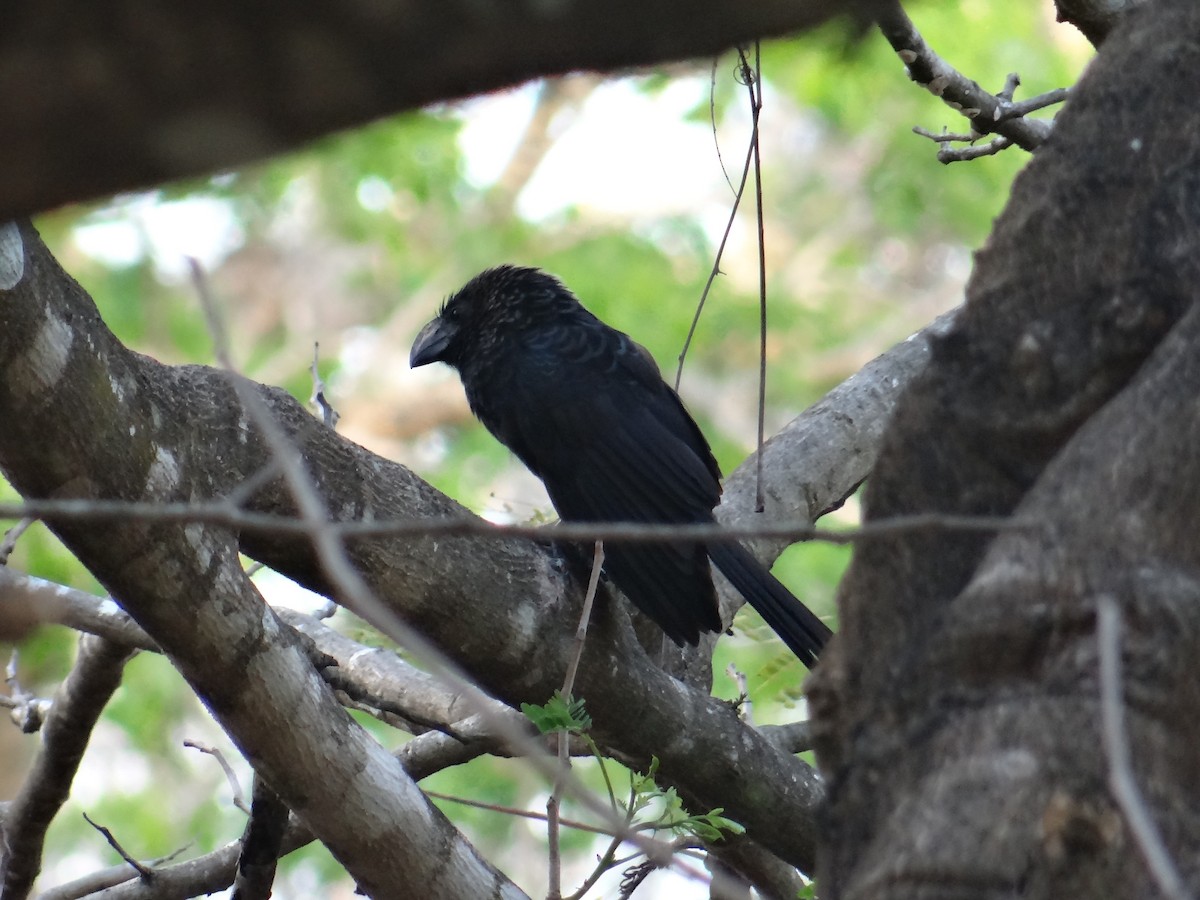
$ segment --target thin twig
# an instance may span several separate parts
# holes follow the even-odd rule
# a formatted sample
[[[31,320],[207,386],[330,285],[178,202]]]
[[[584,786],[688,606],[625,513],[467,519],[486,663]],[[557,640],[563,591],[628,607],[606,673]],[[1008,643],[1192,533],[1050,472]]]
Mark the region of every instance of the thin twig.
[[[0,696],[0,708],[11,709],[10,717],[23,733],[30,734],[39,731],[52,705],[50,700],[38,697],[21,686],[18,675],[19,661],[19,651],[15,646],[5,668],[5,681],[9,691],[8,696]]]
[[[579,886],[566,900],[581,900],[592,888],[606,872],[614,866],[617,852],[623,841],[620,836],[613,836],[605,850],[598,858],[596,864]]]
[[[1070,97],[1070,88],[1060,88],[1051,90],[1023,101],[1013,101],[1003,107],[1000,117],[997,121],[1003,121],[1013,118],[1018,118],[1047,107],[1065,102]]]
[[[749,695],[748,682],[745,673],[738,669],[734,663],[730,662],[726,668],[725,673],[737,686],[739,701],[738,708],[739,718],[747,724],[753,725],[753,702]]]
[[[546,803],[547,847],[548,885],[547,896],[548,900],[562,900],[561,885],[561,854],[559,842],[559,826],[560,822],[558,786],[557,782]]]
[[[966,161],[996,154],[1010,146],[1013,142],[1007,137],[999,136],[984,144],[973,143],[980,137],[976,134],[964,134],[945,131],[938,133],[932,132],[920,126],[913,126],[912,132],[939,144],[968,143],[969,146],[955,148],[946,146],[939,149],[937,155],[938,161],[947,164],[960,161]]]
[[[430,790],[425,790],[425,794],[430,797],[482,810],[491,811],[510,816],[544,822],[548,819],[546,815],[538,812],[480,801]],[[623,835],[614,835],[612,831],[599,826],[592,825],[566,818],[559,818],[559,824],[568,828],[598,835],[621,838]]]
[[[1124,718],[1124,708],[1121,639],[1122,623],[1121,610],[1115,598],[1109,595],[1101,595],[1097,600],[1097,630],[1100,684],[1101,721],[1104,751],[1109,763],[1109,786],[1151,874],[1162,893],[1171,900],[1191,900],[1192,896],[1169,853],[1158,828],[1135,780]]]
[[[313,359],[310,369],[313,386],[313,391],[309,401],[320,411],[324,425],[331,429],[335,429],[340,418],[340,414],[335,410],[326,398],[326,385],[319,373],[319,343],[314,341],[313,350]]]
[[[57,689],[41,729],[42,743],[17,796],[9,806],[4,823],[4,850],[8,868],[4,875],[4,896],[25,897],[41,865],[47,830],[69,796],[80,763],[102,711],[119,685],[125,664],[133,653],[127,648],[91,635],[82,635],[79,641],[76,660],[67,676]]]
[[[1011,74],[1000,94],[991,94],[943,60],[925,41],[899,2],[892,2],[879,9],[876,19],[879,28],[905,65],[910,77],[970,121],[976,138],[983,134],[994,132],[1006,139],[1004,143],[992,142],[986,154],[957,154],[944,150],[938,154],[939,161],[946,163],[995,153],[1013,143],[1031,152],[1045,141],[1053,127],[1052,121],[1026,118],[1024,114],[1066,100],[1067,90],[1053,91],[1038,98],[1029,106],[1014,103],[1011,96],[1018,80]]]
[[[250,807],[246,801],[238,780],[236,774],[222,752],[217,748],[186,738],[183,742],[184,747],[194,749],[211,756],[218,762],[226,777],[232,792],[232,801],[234,806],[246,814],[250,814]]]
[[[775,538],[797,541],[817,541],[840,545],[894,537],[915,531],[996,532],[1037,528],[1039,521],[1009,517],[927,513],[876,520],[853,529],[829,530],[789,521],[743,527],[719,524],[561,523],[548,526],[494,524],[473,515],[364,521],[323,521],[318,528],[335,537],[469,536],[496,540],[575,541],[650,543],[672,540],[706,542]],[[167,523],[191,523],[221,525],[247,532],[277,535],[311,535],[315,526],[302,517],[251,512],[240,509],[224,501],[189,503],[155,503],[97,500],[30,500],[17,504],[0,504],[0,519],[15,519],[27,516],[48,521],[110,521],[134,519]]]
[[[760,134],[760,117],[762,105],[761,47],[759,42],[755,41],[755,59],[752,78],[747,85],[749,93],[752,116],[752,139],[754,167],[759,277],[759,329],[760,333],[756,457],[755,512],[762,513],[765,509],[764,476],[764,456],[762,449],[765,442],[765,423],[767,356],[767,281]]]
[[[596,592],[597,592],[605,555],[602,539],[594,542],[594,558],[580,618],[576,631],[574,648],[564,680],[562,691],[563,699],[572,697],[573,688],[581,658]]]
[[[731,192],[736,197],[738,191],[734,187],[725,164],[721,150],[716,117],[716,94],[717,76],[720,56],[713,58],[710,75],[709,109],[710,123],[714,144],[714,148],[722,174]]]
[[[680,387],[684,363],[699,323],[706,301],[716,277],[720,272],[720,264],[748,180],[754,151],[754,138],[748,144],[740,181],[736,190],[733,203],[707,279],[679,356],[674,386],[677,391]],[[739,57],[742,52],[739,48]]]
[[[944,129],[940,132],[934,132],[916,124],[911,129],[913,133],[924,137],[936,143],[949,143],[970,142],[975,140],[975,136],[969,133],[960,133],[950,132]]]
[[[561,900],[561,860],[559,838],[559,816],[563,786],[563,779],[570,765],[568,732],[564,729],[558,733],[557,754],[559,772],[547,803],[549,889],[548,894],[549,900]],[[585,642],[587,630],[603,564],[604,554],[603,541],[595,541],[592,568],[582,610],[576,631],[573,651],[568,665],[560,695],[565,703],[570,703],[574,685]]]
[[[19,521],[5,533],[3,539],[0,543],[0,566],[6,565],[15,547],[17,541],[21,536],[36,520],[31,518],[26,518]]]
[[[1001,136],[995,138],[987,143],[958,148],[942,147],[936,154],[937,161],[946,164],[955,162],[968,161],[988,156],[995,155],[1013,144],[1009,138]]]
[[[102,834],[110,845],[121,857],[125,862],[135,870],[143,881],[151,881],[154,874],[152,870],[140,863],[126,852],[109,829],[100,825],[90,818],[87,813],[83,812],[83,818],[95,829]]]

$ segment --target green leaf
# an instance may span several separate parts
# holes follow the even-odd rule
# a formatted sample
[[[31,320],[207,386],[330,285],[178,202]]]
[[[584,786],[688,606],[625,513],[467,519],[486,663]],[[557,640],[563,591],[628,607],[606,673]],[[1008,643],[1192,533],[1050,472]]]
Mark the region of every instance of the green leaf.
[[[728,834],[739,835],[745,833],[745,828],[737,822],[721,815],[723,808],[717,808],[703,815],[689,817],[686,821],[679,824],[676,828],[676,833],[690,833],[702,840],[711,843],[722,839]]]
[[[563,732],[578,734],[590,729],[592,721],[586,711],[584,699],[563,698],[560,692],[556,692],[546,704],[542,705],[523,703],[521,707],[522,711],[543,734]]]

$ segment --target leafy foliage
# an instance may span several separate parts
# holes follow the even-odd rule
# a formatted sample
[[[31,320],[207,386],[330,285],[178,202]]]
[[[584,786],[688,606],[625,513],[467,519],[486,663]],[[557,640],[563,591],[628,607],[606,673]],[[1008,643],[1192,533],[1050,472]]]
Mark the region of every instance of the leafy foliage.
[[[702,814],[692,814],[685,809],[674,788],[661,789],[654,779],[659,761],[655,758],[648,773],[631,775],[631,801],[623,805],[630,820],[638,830],[660,831],[666,830],[678,837],[705,843],[718,841],[728,834],[743,834],[744,827],[722,815],[723,810],[718,808]]]
[[[552,698],[543,705],[521,703],[521,710],[535,725],[543,735],[563,732],[570,734],[581,734],[590,729],[592,722],[586,711],[584,699],[565,697],[557,691]]]

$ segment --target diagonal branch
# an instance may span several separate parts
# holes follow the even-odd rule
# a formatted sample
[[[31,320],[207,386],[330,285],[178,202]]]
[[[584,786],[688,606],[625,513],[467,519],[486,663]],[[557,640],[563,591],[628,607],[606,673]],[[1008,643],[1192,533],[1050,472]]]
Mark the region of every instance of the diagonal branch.
[[[1045,141],[1052,127],[1052,122],[1025,118],[1027,113],[1067,99],[1065,90],[1018,103],[1013,102],[1012,93],[1020,79],[1010,75],[1010,84],[998,94],[991,94],[943,60],[926,42],[898,2],[889,2],[879,14],[877,22],[881,32],[905,64],[910,77],[969,120],[974,134],[970,138],[995,132],[1003,141],[1003,146],[1015,144],[1030,152]],[[940,151],[939,160],[945,162],[954,161],[941,155],[949,151]]]
[[[419,881],[433,896],[485,890],[514,898],[521,893],[474,849],[425,798],[392,757],[342,709],[314,669],[303,646],[264,603],[240,567],[236,537],[227,528],[183,524],[158,527],[130,519],[98,529],[78,523],[58,522],[56,532],[165,652],[260,773],[368,891],[392,895]],[[252,435],[224,374],[195,368],[171,369],[129,352],[103,327],[87,294],[62,272],[29,225],[22,225],[16,235],[20,264],[11,290],[0,292],[7,320],[0,334],[0,364],[7,376],[0,384],[0,405],[6,425],[0,437],[0,467],[23,494],[162,501],[201,498],[214,490],[231,491],[271,461],[260,437]],[[231,450],[227,466],[219,458]]]
[[[42,729],[42,746],[17,798],[13,801],[4,819],[4,867],[3,896],[15,900],[27,896],[40,869],[43,843],[47,828],[68,796],[78,766],[100,714],[119,684],[125,664],[132,654],[130,648],[90,635],[80,637],[76,663],[56,693]]]

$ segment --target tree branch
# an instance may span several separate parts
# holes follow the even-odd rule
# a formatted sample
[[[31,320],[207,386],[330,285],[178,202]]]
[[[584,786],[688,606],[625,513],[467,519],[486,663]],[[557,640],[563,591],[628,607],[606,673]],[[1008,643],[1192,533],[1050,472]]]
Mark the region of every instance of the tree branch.
[[[193,525],[155,526],[132,520],[96,529],[79,523],[57,522],[55,531],[166,653],[259,771],[367,890],[389,894],[417,882],[432,896],[471,893],[483,887],[503,897],[520,895],[498,871],[486,863],[422,794],[390,755],[344,712],[313,668],[302,646],[264,604],[240,568],[236,538],[226,529]],[[62,272],[30,227],[24,225],[16,234],[23,262],[12,290],[0,292],[6,327],[0,330],[0,405],[6,425],[0,438],[0,465],[14,486],[26,494],[158,501],[200,498],[215,490],[230,491],[268,464],[262,439],[251,435],[224,374],[165,367],[129,352],[105,329],[87,295]],[[245,469],[224,468],[212,454],[217,445],[243,449]],[[206,430],[192,414],[209,415],[216,432]],[[6,259],[12,260],[12,230],[6,230]]]
[[[42,729],[43,740],[41,749],[17,796],[4,817],[3,897],[18,900],[27,896],[40,869],[44,836],[51,822],[69,795],[72,782],[94,727],[104,707],[120,683],[125,664],[132,654],[128,648],[91,635],[80,637],[75,665],[56,693]]]
[[[998,94],[991,94],[947,63],[928,45],[898,2],[888,2],[877,19],[881,32],[905,64],[910,77],[969,120],[976,137],[995,132],[1004,140],[995,143],[994,153],[1011,143],[1031,152],[1044,142],[1052,127],[1052,122],[1025,118],[1027,113],[1067,99],[1065,90],[1021,103],[1014,103],[1012,93],[1020,79],[1010,75],[1010,85]],[[963,151],[939,151],[939,161],[946,162],[967,157]]]
[[[89,6],[85,15],[68,6],[13,8],[0,35],[0,115],[6,130],[0,150],[0,221],[60,205],[233,167],[289,150],[323,135],[427,104],[492,91],[536,77],[583,69],[605,71],[713,55],[747,40],[798,32],[837,14],[868,14],[874,0],[764,0],[751,4],[717,0],[615,0],[601,5],[575,0],[553,4],[474,3],[328,4],[311,1],[257,5],[252,16],[242,7],[210,2],[187,6],[144,0],[133,11],[106,1]]]

